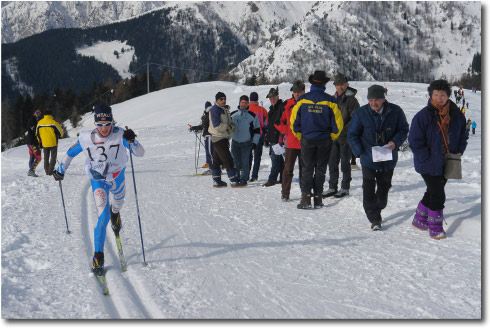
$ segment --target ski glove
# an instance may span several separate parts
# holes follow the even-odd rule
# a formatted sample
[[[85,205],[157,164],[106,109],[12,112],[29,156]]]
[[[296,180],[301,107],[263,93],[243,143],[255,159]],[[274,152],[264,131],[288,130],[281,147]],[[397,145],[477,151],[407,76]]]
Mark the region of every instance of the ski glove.
[[[53,170],[53,176],[56,181],[59,181],[64,179],[64,174],[61,173],[55,170],[54,172]]]
[[[129,144],[130,143],[133,143],[135,140],[136,136],[133,130],[129,129],[128,129],[124,131],[123,138],[127,140]]]

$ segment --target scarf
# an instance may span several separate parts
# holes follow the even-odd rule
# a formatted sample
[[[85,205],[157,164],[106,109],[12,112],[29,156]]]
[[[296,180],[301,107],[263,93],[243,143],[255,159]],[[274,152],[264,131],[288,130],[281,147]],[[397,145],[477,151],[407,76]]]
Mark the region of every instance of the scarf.
[[[450,102],[448,100],[445,105],[440,105],[431,100],[430,102],[432,106],[434,106],[437,110],[438,108],[438,113],[441,121],[442,131],[444,135],[447,135],[449,127],[450,120],[449,109]]]

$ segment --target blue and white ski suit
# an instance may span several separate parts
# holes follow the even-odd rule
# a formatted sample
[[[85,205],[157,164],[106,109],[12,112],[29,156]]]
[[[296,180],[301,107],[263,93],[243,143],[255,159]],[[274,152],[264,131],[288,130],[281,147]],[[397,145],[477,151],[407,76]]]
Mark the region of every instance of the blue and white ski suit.
[[[129,144],[123,137],[124,130],[114,125],[111,132],[108,136],[103,137],[98,134],[97,129],[90,131],[84,131],[80,133],[78,141],[68,151],[56,170],[61,174],[65,174],[73,158],[83,151],[85,155],[84,171],[91,180],[91,184],[95,203],[98,213],[98,220],[96,228],[94,230],[94,252],[103,252],[106,233],[106,228],[111,216],[111,205],[113,213],[118,213],[124,204],[125,190],[125,171],[128,158],[125,150],[119,151],[123,146],[129,149]],[[145,151],[142,145],[136,139],[131,145],[132,154],[139,157],[143,156]],[[109,201],[109,191],[113,194],[114,198],[112,205]]]

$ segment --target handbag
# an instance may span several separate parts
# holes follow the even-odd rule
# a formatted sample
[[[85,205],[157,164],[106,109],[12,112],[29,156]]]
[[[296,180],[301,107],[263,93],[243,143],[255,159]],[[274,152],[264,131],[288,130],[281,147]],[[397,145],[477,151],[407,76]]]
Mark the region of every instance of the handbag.
[[[460,153],[445,153],[444,156],[444,177],[447,179],[462,179],[462,171],[461,158],[462,154]]]
[[[441,124],[437,122],[441,131],[444,141],[447,152],[443,156],[443,163],[444,175],[445,179],[462,179],[462,165],[461,161],[462,153],[450,153],[448,146]]]

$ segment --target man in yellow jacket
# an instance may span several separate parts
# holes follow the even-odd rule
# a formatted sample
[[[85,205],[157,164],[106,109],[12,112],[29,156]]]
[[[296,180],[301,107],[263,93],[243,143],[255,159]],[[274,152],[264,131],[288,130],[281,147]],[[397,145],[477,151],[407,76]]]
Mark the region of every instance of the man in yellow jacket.
[[[43,148],[44,158],[44,169],[47,175],[52,175],[56,163],[57,155],[57,151],[58,139],[63,137],[63,130],[58,122],[55,121],[50,110],[46,110],[44,116],[38,123],[36,129],[36,135],[39,141],[41,148]]]

